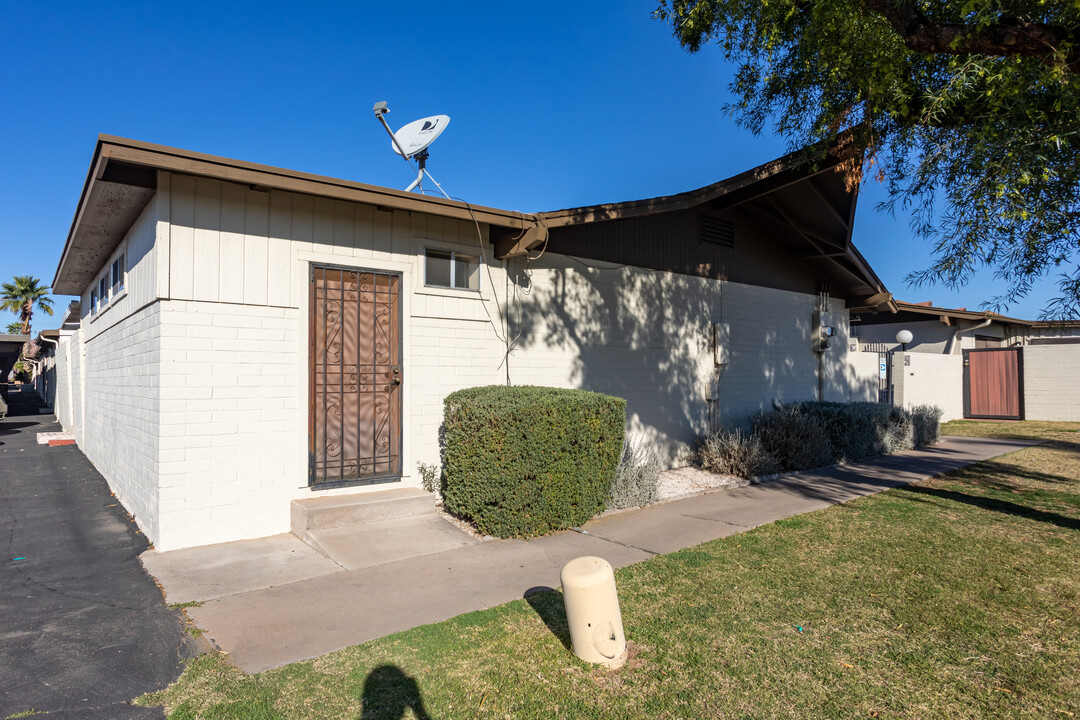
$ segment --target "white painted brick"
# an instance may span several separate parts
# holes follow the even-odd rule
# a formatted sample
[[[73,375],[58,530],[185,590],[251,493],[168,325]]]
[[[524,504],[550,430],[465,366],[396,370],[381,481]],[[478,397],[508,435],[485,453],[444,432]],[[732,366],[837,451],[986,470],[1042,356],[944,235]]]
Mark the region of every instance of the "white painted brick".
[[[1025,407],[1025,418],[1033,420],[1062,421],[1080,421],[1080,344],[1059,344],[1055,345],[1027,345],[1023,350]]]

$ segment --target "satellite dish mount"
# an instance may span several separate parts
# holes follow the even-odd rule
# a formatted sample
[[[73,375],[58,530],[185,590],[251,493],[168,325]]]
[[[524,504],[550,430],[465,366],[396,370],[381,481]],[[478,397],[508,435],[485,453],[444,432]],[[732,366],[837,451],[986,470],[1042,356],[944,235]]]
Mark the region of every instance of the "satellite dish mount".
[[[426,169],[426,164],[429,157],[428,147],[443,131],[451,119],[445,115],[437,115],[419,119],[404,126],[395,133],[391,130],[384,117],[389,111],[386,101],[375,103],[373,110],[376,117],[391,137],[393,150],[407,162],[414,159],[418,162],[417,178],[404,190],[409,193],[418,188],[423,195],[423,181],[425,174],[445,197],[450,198],[439,184]]]

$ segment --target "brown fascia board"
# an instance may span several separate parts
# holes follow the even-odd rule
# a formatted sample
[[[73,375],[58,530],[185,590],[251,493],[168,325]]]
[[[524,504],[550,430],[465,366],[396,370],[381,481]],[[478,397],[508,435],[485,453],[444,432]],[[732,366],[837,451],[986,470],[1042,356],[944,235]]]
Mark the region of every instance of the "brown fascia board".
[[[103,134],[99,136],[89,170],[53,282],[53,287],[58,294],[80,294],[83,287],[68,293],[64,276],[65,264],[79,229],[93,185],[101,179],[110,161],[170,172],[244,184],[257,188],[276,189],[464,220],[473,220],[491,225],[520,230],[534,223],[521,213],[482,206],[430,196],[418,195],[388,188],[248,162]]]
[[[907,312],[941,318],[946,317],[957,319],[982,320],[988,319],[1005,324],[1013,324],[1027,326],[1035,325],[1034,321],[1013,318],[988,311],[974,311],[960,310],[909,303],[901,301],[896,301],[898,311]]]
[[[673,195],[638,200],[572,208],[539,213],[549,227],[555,227],[629,218],[689,209],[775,178],[784,172],[793,172],[792,183],[831,170],[838,161],[831,156],[825,159],[821,167],[803,172],[796,172],[808,157],[805,151],[796,151],[787,155],[705,187]]]

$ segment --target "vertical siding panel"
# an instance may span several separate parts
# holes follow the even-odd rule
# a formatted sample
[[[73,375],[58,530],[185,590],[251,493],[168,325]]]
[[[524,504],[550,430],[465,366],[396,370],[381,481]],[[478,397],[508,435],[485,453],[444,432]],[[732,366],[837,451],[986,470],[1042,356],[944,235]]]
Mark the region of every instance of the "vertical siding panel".
[[[316,251],[325,252],[332,251],[334,236],[334,208],[333,201],[325,198],[315,198],[314,203],[313,231],[312,240]]]
[[[244,267],[244,302],[248,304],[263,305],[267,304],[267,248],[269,201],[269,192],[246,191],[244,251],[245,256]]]
[[[372,216],[375,210],[372,206],[358,203],[355,207],[355,239],[359,248],[370,251],[373,257],[378,257],[382,260],[387,260],[391,249],[388,238],[380,242],[373,232],[372,221]]]
[[[171,174],[159,171],[157,193],[155,198],[156,208],[156,239],[154,248],[155,260],[154,284],[153,293],[148,299],[169,297],[170,229],[170,202]]]
[[[225,183],[222,190],[221,227],[221,261],[219,271],[220,301],[240,304],[244,301],[245,267],[245,199],[246,189],[242,186],[232,183]]]
[[[412,236],[411,229],[411,222],[412,218],[409,212],[398,210],[392,212],[392,221],[391,232],[392,244],[395,248],[399,247],[406,248],[406,253],[410,245]]]
[[[268,240],[268,301],[270,305],[286,306],[290,304],[290,291],[292,284],[290,255],[291,217],[292,209],[291,194],[273,190],[270,195],[269,235]]]
[[[395,235],[393,231],[394,223],[394,213],[377,209],[373,215],[373,232],[376,237],[380,238],[380,242],[389,243],[394,260],[406,260],[410,258],[413,251],[412,244],[412,236],[408,234],[401,236]]]
[[[298,245],[303,250],[312,250],[314,210],[314,200],[313,196],[296,194],[292,195],[291,236],[294,245]]]
[[[172,177],[171,192],[170,283],[170,298],[189,300],[193,298],[194,228],[194,199],[195,193],[194,178],[180,175]]]
[[[300,250],[311,250],[313,246],[314,200],[311,196],[298,194],[292,196],[292,216],[291,235],[293,242],[290,248],[291,253]],[[299,308],[307,291],[307,282],[295,277],[293,290],[296,294],[291,299],[291,305]]]
[[[154,252],[154,244],[157,232],[156,214],[158,209],[151,203],[143,211],[129,232],[125,254],[125,261],[127,268],[127,280],[126,289],[131,299],[130,308],[139,309],[157,297],[154,287],[156,267]]]
[[[217,301],[219,297],[221,192],[221,184],[212,180],[197,178],[195,182],[195,218],[194,241],[193,294],[194,299],[206,301]]]
[[[353,204],[343,201],[333,201],[333,231],[332,240],[334,253],[355,257],[354,248],[354,225]]]

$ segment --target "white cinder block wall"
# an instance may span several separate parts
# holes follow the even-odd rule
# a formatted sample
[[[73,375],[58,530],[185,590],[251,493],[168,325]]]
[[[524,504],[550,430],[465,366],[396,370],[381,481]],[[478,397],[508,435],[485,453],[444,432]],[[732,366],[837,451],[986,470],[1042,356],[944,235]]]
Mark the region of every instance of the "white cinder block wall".
[[[918,405],[936,405],[943,409],[942,422],[963,418],[963,355],[941,355],[913,352],[895,352],[892,357],[892,374],[895,405],[911,408]]]
[[[527,278],[519,260],[512,270],[521,287],[510,304],[511,338],[517,339],[509,368],[514,384],[535,384],[588,389],[627,398],[628,432],[654,446],[667,466],[680,464],[699,433],[708,428],[708,396],[715,397],[719,421],[740,425],[749,414],[781,402],[816,399],[818,391],[818,358],[811,348],[811,327],[818,296],[546,254],[530,266]],[[877,380],[862,363],[852,364],[847,350],[848,316],[842,301],[832,300],[829,307],[837,334],[822,360],[825,400],[869,400],[876,395]],[[725,365],[717,373],[713,364],[708,328],[713,321],[731,326]]]
[[[1080,345],[1072,344],[1056,345],[1028,345],[1023,348],[1023,369],[1025,418],[1031,420],[1062,421],[1080,421]]]
[[[154,302],[97,333],[86,342],[84,401],[87,409],[81,447],[130,513],[136,517],[147,537],[156,538],[158,530],[158,492],[153,480],[158,474],[158,436],[161,417],[158,392],[160,347],[158,305]]]
[[[158,543],[164,548],[184,546],[197,537],[201,544],[267,534],[268,516],[276,519],[305,478],[304,458],[295,451],[295,420],[301,410],[298,389],[302,379],[297,375],[299,323],[297,309],[222,303],[167,300],[159,303],[162,309],[159,502],[162,525]],[[274,531],[284,530],[277,521]]]

